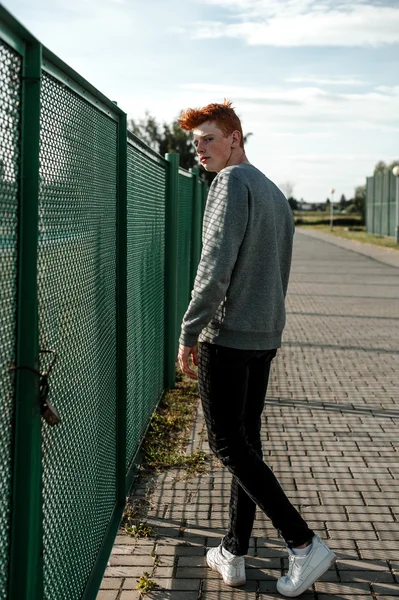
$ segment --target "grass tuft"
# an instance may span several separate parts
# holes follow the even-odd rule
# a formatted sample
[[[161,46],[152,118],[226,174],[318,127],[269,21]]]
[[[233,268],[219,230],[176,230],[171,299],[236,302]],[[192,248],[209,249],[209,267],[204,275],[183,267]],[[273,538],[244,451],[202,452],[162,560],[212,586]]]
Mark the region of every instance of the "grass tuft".
[[[188,441],[188,437],[194,422],[198,399],[196,384],[186,380],[176,381],[176,388],[165,393],[157,411],[152,417],[147,435],[143,445],[144,455],[144,465],[146,469],[186,468],[188,474],[193,474],[205,468],[206,455],[202,452],[195,452],[190,456],[186,456],[185,451]]]

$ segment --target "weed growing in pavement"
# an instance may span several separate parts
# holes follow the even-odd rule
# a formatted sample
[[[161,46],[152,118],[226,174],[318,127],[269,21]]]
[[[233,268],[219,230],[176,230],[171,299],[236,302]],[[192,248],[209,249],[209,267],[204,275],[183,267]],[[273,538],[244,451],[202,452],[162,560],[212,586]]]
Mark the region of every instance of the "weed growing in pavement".
[[[138,496],[127,499],[127,503],[124,510],[121,522],[121,525],[127,534],[133,537],[140,538],[146,538],[156,536],[152,527],[145,524],[146,515],[151,506],[151,504],[148,498],[152,490],[150,489],[145,496]]]
[[[136,538],[140,539],[154,537],[156,534],[152,526],[146,524],[146,523],[139,522],[133,525],[125,524],[125,532],[129,535]]]
[[[154,560],[154,568],[158,566],[159,566],[159,565],[161,561],[161,557],[157,554],[155,552],[153,556]]]
[[[141,591],[143,595],[144,594],[152,591],[158,587],[157,583],[150,578],[150,574],[148,572],[144,572],[142,576],[137,580],[138,582],[138,586],[137,584],[136,589]]]
[[[205,471],[207,467],[206,462],[206,454],[202,451],[197,451],[188,456],[185,460],[185,464],[187,475],[189,476],[200,473]]]

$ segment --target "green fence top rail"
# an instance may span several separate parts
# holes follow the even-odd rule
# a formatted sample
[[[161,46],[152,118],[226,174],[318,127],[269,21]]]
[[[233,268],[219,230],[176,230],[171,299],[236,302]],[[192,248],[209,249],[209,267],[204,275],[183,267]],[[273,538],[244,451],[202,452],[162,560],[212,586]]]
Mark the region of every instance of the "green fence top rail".
[[[187,177],[191,178],[194,176],[190,172],[186,170],[181,167],[179,167],[179,174],[180,174]]]
[[[127,141],[134,146],[150,158],[157,161],[160,164],[166,168],[167,160],[159,154],[152,148],[129,130],[127,130]]]
[[[78,88],[79,93],[85,97],[99,108],[107,108],[107,113],[115,118],[125,113],[115,103],[102,93],[62,60],[47,48],[42,45],[43,68],[72,88]],[[40,44],[39,40],[35,37],[8,11],[4,7],[0,5],[0,37],[15,50],[23,56],[25,55],[26,45]]]

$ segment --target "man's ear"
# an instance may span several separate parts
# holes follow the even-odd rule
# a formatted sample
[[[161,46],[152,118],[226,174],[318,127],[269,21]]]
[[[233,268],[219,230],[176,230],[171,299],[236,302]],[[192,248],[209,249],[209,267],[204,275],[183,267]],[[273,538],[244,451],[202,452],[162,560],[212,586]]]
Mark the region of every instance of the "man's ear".
[[[237,130],[236,130],[232,132],[232,140],[231,147],[234,148],[239,146],[240,144],[241,139],[241,135],[239,131]]]

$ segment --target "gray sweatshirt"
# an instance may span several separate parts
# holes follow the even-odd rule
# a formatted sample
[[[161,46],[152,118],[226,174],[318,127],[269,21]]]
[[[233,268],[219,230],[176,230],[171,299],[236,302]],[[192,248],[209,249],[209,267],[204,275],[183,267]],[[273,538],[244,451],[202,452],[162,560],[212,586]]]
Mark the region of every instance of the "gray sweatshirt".
[[[294,223],[292,212],[284,195],[268,178],[252,165],[244,163],[223,169],[214,180],[209,191],[203,222],[203,247],[192,293],[192,298],[182,323],[180,343],[192,347],[199,340],[233,348],[261,350],[281,347],[281,338],[285,322],[285,299],[288,283],[293,245]]]

